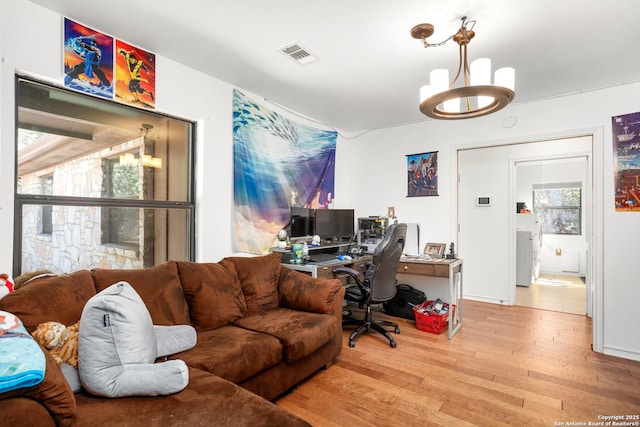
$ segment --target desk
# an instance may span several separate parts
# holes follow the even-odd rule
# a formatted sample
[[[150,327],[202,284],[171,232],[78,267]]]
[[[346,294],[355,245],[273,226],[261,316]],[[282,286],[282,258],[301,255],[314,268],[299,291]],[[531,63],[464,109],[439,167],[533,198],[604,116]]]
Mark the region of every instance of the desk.
[[[428,260],[417,257],[402,257],[397,268],[397,274],[411,276],[419,280],[421,286],[415,287],[429,287],[424,280],[425,276],[448,279],[447,295],[440,298],[451,304],[456,304],[456,309],[454,315],[449,317],[448,338],[451,339],[458,333],[462,326],[463,309],[462,290],[462,260]],[[371,254],[344,261],[339,261],[328,263],[311,263],[303,264],[283,263],[282,265],[297,271],[305,272],[316,278],[335,278],[344,279],[351,276],[345,275],[336,275],[332,270],[339,266],[345,266],[353,269],[363,274],[368,264],[373,258]],[[404,281],[399,279],[398,283]]]
[[[347,275],[338,275],[334,274],[333,269],[337,267],[349,267],[363,274],[366,269],[367,263],[372,260],[372,255],[364,255],[350,260],[341,261],[337,260],[335,262],[325,263],[309,263],[303,264],[283,263],[282,265],[297,271],[308,273],[315,278],[336,278],[343,279],[341,278],[351,277]]]
[[[448,279],[448,300],[441,298],[450,304],[456,304],[456,309],[454,315],[449,317],[448,334],[448,338],[452,339],[462,327],[463,308],[462,289],[462,260],[447,260],[443,259],[437,260],[429,260],[418,257],[402,257],[397,268],[397,274],[404,275],[411,275],[415,276],[419,279],[424,276],[446,278]],[[429,286],[424,280],[420,280],[420,285]],[[435,299],[426,294],[429,300]]]

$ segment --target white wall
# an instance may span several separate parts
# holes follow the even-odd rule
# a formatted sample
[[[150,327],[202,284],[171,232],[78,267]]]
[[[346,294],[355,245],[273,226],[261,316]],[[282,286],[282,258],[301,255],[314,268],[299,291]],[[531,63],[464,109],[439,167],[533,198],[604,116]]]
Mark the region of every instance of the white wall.
[[[640,276],[640,263],[635,262],[635,243],[640,237],[637,213],[615,213],[613,206],[613,180],[610,116],[640,111],[640,83],[623,86],[530,104],[516,104],[496,114],[471,120],[448,122],[429,120],[415,124],[373,131],[351,141],[339,138],[336,161],[336,207],[354,207],[358,216],[385,214],[388,206],[395,206],[399,219],[404,222],[416,222],[422,225],[421,241],[448,242],[455,240],[456,212],[456,150],[460,148],[544,139],[550,136],[569,136],[587,129],[598,129],[604,149],[595,159],[603,170],[604,180],[596,185],[604,200],[603,214],[596,219],[604,230],[604,268],[595,279],[601,282],[604,295],[599,296],[605,318],[603,348],[606,352],[640,360],[640,318],[634,314],[640,294],[636,278]],[[232,175],[232,129],[231,124],[232,86],[158,55],[157,110],[197,121],[197,261],[215,261],[231,253]],[[0,271],[11,272],[12,265],[13,211],[14,173],[14,74],[21,71],[60,84],[62,80],[62,17],[25,0],[0,1],[0,195],[0,231],[5,244],[0,246]],[[439,197],[406,198],[406,154],[439,150]],[[511,128],[502,127],[501,122],[506,115],[517,116],[517,124]],[[95,23],[85,23],[100,30],[98,16]],[[125,40],[135,45],[137,40]]]

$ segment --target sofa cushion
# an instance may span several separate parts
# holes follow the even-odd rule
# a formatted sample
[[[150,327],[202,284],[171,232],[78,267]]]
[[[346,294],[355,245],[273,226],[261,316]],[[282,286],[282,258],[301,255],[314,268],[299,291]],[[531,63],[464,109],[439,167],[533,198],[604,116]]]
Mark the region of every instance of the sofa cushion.
[[[228,257],[222,260],[221,264],[228,267],[230,263],[234,266],[240,281],[249,314],[257,313],[264,310],[268,310],[279,306],[277,287],[279,279],[281,267],[281,256],[278,252],[264,256],[250,257]]]
[[[306,274],[287,268],[282,268],[278,287],[278,291],[280,302],[280,306],[288,308],[314,312],[332,314],[337,302],[342,308],[344,289],[341,281],[337,279],[326,279],[320,278],[316,279]]]
[[[276,337],[281,341],[284,351],[284,360],[289,363],[294,362],[314,352],[332,339],[342,331],[341,325],[334,315],[305,312],[283,308],[278,308],[240,319],[233,324],[237,326]]]
[[[39,278],[0,299],[0,310],[11,312],[19,317],[28,331],[32,332],[39,324],[50,321],[57,321],[68,326],[80,320],[83,307],[90,298],[96,294],[93,279],[90,272],[86,270],[81,270],[72,273],[58,276],[51,276]]]
[[[199,331],[206,331],[227,325],[245,315],[247,310],[246,304],[239,279],[234,268],[227,268],[221,263],[198,263],[181,261],[177,263],[181,283],[189,309],[191,324]]]
[[[215,374],[232,382],[237,383],[249,378],[282,361],[282,346],[279,340],[267,334],[263,334],[232,326],[224,326],[214,330],[199,333],[196,346],[188,351],[176,354],[171,358],[178,358],[184,361],[188,366],[197,368]]]
[[[189,368],[190,381],[188,387],[182,391],[173,395],[160,398],[154,397],[127,397],[111,400],[91,396],[85,393],[77,393],[78,411],[77,418],[79,426],[194,426],[209,426],[230,427],[235,426],[270,427],[310,427],[308,423],[270,402],[222,378],[194,368]]]
[[[181,285],[176,262],[170,261],[154,267],[139,269],[93,269],[92,273],[94,278],[96,290],[99,292],[120,281],[126,281],[133,287],[143,300],[151,316],[154,325],[169,325],[190,324],[188,308]]]

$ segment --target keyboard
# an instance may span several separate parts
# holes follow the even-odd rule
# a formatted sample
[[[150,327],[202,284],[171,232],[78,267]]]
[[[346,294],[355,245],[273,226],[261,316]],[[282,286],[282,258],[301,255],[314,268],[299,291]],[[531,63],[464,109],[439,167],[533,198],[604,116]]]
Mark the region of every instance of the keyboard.
[[[320,254],[314,254],[310,256],[309,262],[316,263],[322,263],[335,261],[339,261],[336,255],[334,254],[318,253]]]

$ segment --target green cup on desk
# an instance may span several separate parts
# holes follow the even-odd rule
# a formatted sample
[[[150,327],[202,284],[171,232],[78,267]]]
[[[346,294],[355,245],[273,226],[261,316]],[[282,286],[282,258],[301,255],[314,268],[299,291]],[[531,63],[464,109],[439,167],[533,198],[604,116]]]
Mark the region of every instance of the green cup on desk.
[[[293,263],[298,264],[302,264],[303,260],[303,244],[296,243],[298,244],[292,244],[293,259]]]

